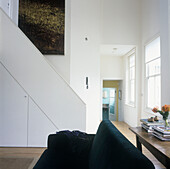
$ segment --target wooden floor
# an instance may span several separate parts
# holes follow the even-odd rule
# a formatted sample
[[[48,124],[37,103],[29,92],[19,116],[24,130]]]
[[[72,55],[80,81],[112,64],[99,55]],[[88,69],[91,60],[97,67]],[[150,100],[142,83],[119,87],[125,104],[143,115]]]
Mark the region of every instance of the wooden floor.
[[[33,163],[31,165],[28,169],[32,169],[35,164],[41,155],[45,148],[0,148],[0,157],[11,157],[32,158],[33,156],[34,160]],[[136,147],[136,143],[135,136],[129,129],[129,127],[126,123],[122,122],[113,122],[116,127],[121,131],[124,136],[128,138],[129,142],[130,140]],[[149,152],[145,147],[141,147],[143,148],[143,153],[152,161],[155,166],[156,169],[165,169],[165,167]]]

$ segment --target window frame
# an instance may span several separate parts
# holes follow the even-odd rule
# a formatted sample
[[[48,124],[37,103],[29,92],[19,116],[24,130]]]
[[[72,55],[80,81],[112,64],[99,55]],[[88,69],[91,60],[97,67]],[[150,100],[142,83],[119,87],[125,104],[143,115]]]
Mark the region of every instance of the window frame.
[[[126,54],[127,58],[127,65],[126,63],[127,67],[126,82],[127,83],[126,86],[127,93],[126,94],[126,100],[125,104],[132,107],[135,107],[136,103],[136,48],[133,48],[131,51]],[[132,95],[131,88],[131,81],[133,80],[134,82],[134,101],[131,101],[131,93]],[[132,79],[131,80],[130,73],[131,68],[134,68],[134,79]],[[130,66],[130,57],[131,57],[134,56],[134,65],[132,66]]]
[[[150,41],[144,45],[144,108],[146,112],[148,112],[152,113],[152,108],[154,107],[149,107],[148,104],[148,80],[149,78],[153,78],[160,77],[160,105],[158,106],[161,106],[161,39],[160,42],[160,56],[150,60],[146,62],[146,47],[156,40],[158,37],[160,40],[160,35],[157,36]],[[149,75],[145,74],[147,73],[146,68],[147,70],[147,64],[152,63],[157,60],[160,59],[160,73],[155,73],[151,75],[147,74]]]

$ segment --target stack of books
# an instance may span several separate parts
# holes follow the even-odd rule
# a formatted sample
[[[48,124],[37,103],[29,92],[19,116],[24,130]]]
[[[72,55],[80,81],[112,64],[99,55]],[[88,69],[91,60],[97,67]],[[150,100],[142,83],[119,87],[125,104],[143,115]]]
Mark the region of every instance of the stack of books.
[[[160,120],[158,121],[149,122],[148,119],[141,119],[140,121],[143,123],[141,125],[143,129],[144,129],[149,133],[154,131],[154,129],[153,128],[157,126],[160,126],[164,124],[164,122]]]
[[[153,127],[153,133],[152,134],[156,137],[163,141],[170,141],[170,127],[169,127],[165,129],[165,127],[163,126],[156,126],[158,127]]]

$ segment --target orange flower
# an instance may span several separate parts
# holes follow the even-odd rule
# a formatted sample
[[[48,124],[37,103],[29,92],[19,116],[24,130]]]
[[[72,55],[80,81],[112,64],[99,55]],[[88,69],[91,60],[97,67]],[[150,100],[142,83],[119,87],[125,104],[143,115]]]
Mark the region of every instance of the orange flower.
[[[157,113],[158,109],[158,107],[155,107],[151,110],[155,113]]]
[[[170,105],[166,105],[162,106],[162,111],[166,112],[170,111]]]

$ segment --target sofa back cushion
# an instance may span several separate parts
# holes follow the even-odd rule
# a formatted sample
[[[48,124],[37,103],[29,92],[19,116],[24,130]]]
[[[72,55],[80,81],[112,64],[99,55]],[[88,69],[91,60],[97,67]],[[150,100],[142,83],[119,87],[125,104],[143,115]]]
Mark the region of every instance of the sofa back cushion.
[[[83,169],[87,169],[88,167],[88,162],[89,154],[91,147],[93,141],[94,135],[90,135],[80,131],[74,130],[75,131],[63,130],[65,131],[60,131],[55,134],[53,134],[49,135],[48,140],[48,149],[51,150],[55,151],[59,157],[64,157],[64,158],[60,158],[60,162],[63,164],[62,169],[66,169],[70,168],[79,169],[79,168]],[[57,161],[57,165],[59,166],[58,163]],[[60,167],[59,167],[60,169],[62,168]]]
[[[109,120],[105,120],[103,121],[102,121],[99,127],[93,142],[89,157],[89,169],[154,169],[154,167],[150,160],[145,157],[138,149],[125,138]]]

